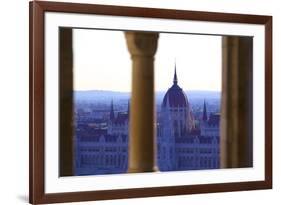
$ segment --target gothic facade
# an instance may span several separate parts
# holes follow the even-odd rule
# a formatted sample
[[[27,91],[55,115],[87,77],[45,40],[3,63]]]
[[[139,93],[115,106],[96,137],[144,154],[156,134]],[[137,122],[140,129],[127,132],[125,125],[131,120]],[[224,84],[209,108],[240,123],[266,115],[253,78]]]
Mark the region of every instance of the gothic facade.
[[[161,171],[189,170],[202,169],[210,169],[219,168],[219,122],[220,118],[219,114],[211,114],[208,118],[207,113],[206,102],[204,100],[202,120],[200,118],[200,127],[195,127],[195,120],[193,116],[192,110],[187,97],[185,93],[178,84],[176,69],[175,70],[173,84],[168,90],[165,95],[161,107],[161,111],[158,126],[157,145],[158,143],[158,166]]]

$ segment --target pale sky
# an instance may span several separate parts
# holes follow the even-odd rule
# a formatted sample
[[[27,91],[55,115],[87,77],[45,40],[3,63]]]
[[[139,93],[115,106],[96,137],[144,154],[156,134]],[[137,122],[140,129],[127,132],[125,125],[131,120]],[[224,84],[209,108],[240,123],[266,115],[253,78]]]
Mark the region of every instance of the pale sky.
[[[155,58],[155,87],[156,91],[166,91],[172,84],[175,62],[177,67],[178,81],[179,86],[186,90],[204,90],[221,91],[221,37],[216,36],[181,34],[174,34],[160,33],[158,43],[158,47]],[[120,31],[78,29],[74,29],[74,90],[100,90],[123,91],[131,91],[131,60],[126,45],[124,33]]]

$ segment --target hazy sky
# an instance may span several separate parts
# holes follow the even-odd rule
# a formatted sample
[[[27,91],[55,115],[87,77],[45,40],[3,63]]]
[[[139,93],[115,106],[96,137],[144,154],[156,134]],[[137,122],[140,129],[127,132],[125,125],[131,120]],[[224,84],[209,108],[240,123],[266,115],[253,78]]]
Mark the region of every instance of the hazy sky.
[[[155,85],[156,91],[166,91],[172,84],[175,62],[177,67],[178,81],[179,86],[186,90],[208,90],[221,91],[221,37],[214,36],[182,34],[169,34],[161,33],[158,42],[158,47],[155,59]],[[126,45],[124,33],[120,31],[92,30],[74,29],[74,90],[101,90],[124,91],[131,91],[131,60]]]

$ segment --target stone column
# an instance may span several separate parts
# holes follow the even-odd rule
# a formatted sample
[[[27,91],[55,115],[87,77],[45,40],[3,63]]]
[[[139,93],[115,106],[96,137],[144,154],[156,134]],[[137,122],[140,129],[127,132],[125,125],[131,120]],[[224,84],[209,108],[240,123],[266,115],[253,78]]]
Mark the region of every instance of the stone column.
[[[150,172],[156,170],[156,141],[154,121],[155,116],[154,91],[154,55],[157,49],[158,33],[142,32],[125,32],[125,35],[128,49],[131,55],[132,63],[132,94],[131,98],[130,121],[129,155],[128,158],[129,163],[128,168],[128,172]]]
[[[68,28],[60,28],[59,31],[59,161],[59,172],[60,176],[69,176],[73,175],[74,166],[74,162],[73,131],[74,130],[73,125],[73,60],[72,33],[72,29]]]
[[[252,154],[253,150],[252,145],[252,120],[253,122],[252,113],[253,106],[252,101],[253,90],[252,86],[253,82],[252,76],[253,64],[253,41],[252,37],[233,37],[227,36],[222,38],[222,58],[223,62],[222,71],[222,92],[221,115],[221,131],[220,135],[221,157],[220,163],[222,168],[248,167],[252,166]]]

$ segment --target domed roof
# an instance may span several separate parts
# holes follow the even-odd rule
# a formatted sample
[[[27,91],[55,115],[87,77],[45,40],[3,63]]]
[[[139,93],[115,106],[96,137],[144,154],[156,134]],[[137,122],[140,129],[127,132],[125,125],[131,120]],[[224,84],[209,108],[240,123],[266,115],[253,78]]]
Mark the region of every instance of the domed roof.
[[[188,105],[188,100],[186,95],[182,89],[177,84],[177,79],[176,68],[175,70],[173,84],[168,90],[165,95],[162,103],[162,107],[167,107],[169,104],[169,107],[187,107]]]

